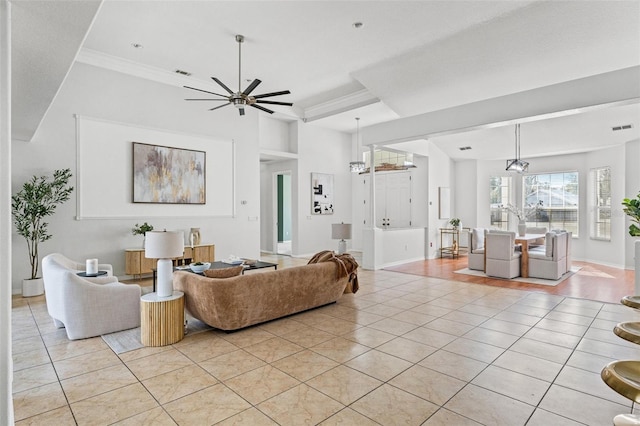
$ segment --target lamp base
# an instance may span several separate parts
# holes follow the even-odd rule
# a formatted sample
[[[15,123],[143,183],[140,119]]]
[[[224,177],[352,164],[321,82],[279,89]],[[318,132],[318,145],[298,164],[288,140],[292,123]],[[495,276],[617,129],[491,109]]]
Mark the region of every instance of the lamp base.
[[[157,296],[160,298],[173,296],[173,264],[171,259],[158,259],[157,264]]]
[[[340,240],[338,246],[338,254],[342,254],[346,252],[347,250],[347,244],[345,240]]]

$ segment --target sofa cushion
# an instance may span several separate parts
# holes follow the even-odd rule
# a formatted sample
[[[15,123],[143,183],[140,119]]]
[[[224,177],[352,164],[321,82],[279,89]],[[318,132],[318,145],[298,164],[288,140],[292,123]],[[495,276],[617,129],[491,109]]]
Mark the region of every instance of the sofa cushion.
[[[545,254],[548,258],[553,256],[553,245],[555,238],[555,233],[551,232],[548,232],[545,237]]]
[[[474,228],[472,231],[472,246],[471,248],[472,252],[477,252],[477,250],[482,249],[484,248],[485,230],[484,228]]]
[[[233,277],[238,276],[242,273],[243,269],[244,269],[242,265],[238,265],[240,266],[228,267],[229,268],[211,269],[206,270],[202,273],[206,276],[210,278],[229,278]]]

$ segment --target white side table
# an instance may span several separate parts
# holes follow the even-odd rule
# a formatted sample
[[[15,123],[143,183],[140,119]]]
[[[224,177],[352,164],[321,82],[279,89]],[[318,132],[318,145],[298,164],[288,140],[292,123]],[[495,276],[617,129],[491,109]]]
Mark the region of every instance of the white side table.
[[[157,293],[149,293],[141,297],[141,341],[144,346],[163,346],[175,343],[183,339],[184,335],[184,292],[174,291],[171,297],[158,298]]]

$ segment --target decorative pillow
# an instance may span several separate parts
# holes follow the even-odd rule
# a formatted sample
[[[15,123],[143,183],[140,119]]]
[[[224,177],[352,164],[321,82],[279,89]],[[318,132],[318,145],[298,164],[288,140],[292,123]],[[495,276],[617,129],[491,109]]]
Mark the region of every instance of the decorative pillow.
[[[553,256],[553,244],[555,237],[556,239],[556,234],[552,232],[547,232],[545,238],[545,254],[548,258]]]
[[[482,228],[474,228],[472,231],[472,251],[473,251],[484,248],[485,230]]]
[[[203,272],[206,277],[213,278],[228,278],[240,275],[244,269],[242,265],[231,267],[226,268],[214,269],[208,269]]]

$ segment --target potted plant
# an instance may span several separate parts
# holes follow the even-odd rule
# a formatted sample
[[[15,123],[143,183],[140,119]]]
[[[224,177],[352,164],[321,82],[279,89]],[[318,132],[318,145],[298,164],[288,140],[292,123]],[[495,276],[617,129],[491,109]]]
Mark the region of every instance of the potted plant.
[[[640,192],[635,199],[631,198],[623,198],[622,204],[624,207],[623,211],[631,218],[632,223],[629,227],[629,234],[633,237],[640,237],[640,214]],[[640,239],[635,240],[635,284],[634,286],[636,295],[640,294]]]
[[[458,218],[452,218],[451,220],[450,218],[449,224],[451,224],[453,228],[454,229],[458,229],[458,228],[460,225],[461,220]]]
[[[132,229],[132,234],[135,235],[143,235],[143,250],[145,246],[144,243],[144,237],[146,233],[146,232],[153,231],[154,227],[146,222],[145,222],[141,225],[140,225],[136,223],[134,227]]]
[[[24,183],[21,190],[12,197],[12,214],[17,233],[25,238],[31,266],[31,278],[23,280],[23,296],[42,294],[43,288],[42,279],[38,277],[39,259],[39,243],[49,240],[53,236],[47,231],[48,223],[43,220],[48,216],[53,215],[58,205],[68,201],[74,188],[68,185],[69,181],[72,176],[71,171],[67,169],[54,170],[52,180],[47,176],[34,176],[28,181]]]

